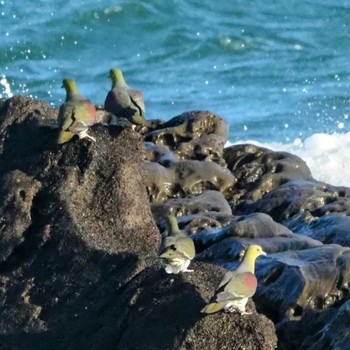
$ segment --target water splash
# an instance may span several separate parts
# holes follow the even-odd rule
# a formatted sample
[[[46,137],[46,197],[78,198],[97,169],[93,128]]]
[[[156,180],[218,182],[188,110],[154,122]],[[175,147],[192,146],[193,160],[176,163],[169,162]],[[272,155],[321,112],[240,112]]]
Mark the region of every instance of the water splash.
[[[13,97],[13,93],[11,89],[11,87],[5,75],[3,75],[0,81],[0,85],[2,86],[2,91],[0,94],[0,98],[5,98],[5,99]]]
[[[309,167],[314,178],[336,186],[345,186],[350,187],[350,155],[349,151],[350,147],[350,132],[345,133],[334,133],[330,134],[322,133],[316,133],[312,135],[304,140],[297,138],[291,143],[263,143],[252,140],[232,143],[228,142],[226,146],[237,144],[248,143],[278,151],[284,151],[292,153],[303,159]]]

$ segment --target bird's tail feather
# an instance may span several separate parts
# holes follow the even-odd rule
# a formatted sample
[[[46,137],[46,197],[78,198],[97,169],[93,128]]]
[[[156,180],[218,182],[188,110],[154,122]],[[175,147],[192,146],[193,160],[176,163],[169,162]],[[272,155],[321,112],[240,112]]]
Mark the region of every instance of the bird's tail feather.
[[[74,134],[73,132],[69,131],[62,131],[59,133],[58,140],[58,144],[62,144],[67,142],[71,140],[73,138]]]
[[[224,307],[225,302],[220,302],[218,303],[211,303],[205,306],[201,311],[201,313],[203,313],[210,314],[215,313],[223,309]]]

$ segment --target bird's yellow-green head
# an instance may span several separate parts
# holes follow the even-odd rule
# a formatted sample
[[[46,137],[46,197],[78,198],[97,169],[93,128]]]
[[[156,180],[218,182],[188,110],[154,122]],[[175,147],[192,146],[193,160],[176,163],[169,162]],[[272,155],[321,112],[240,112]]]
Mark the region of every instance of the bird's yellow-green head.
[[[112,81],[112,87],[114,87],[120,85],[125,85],[125,82],[124,77],[122,71],[118,68],[112,68],[109,72],[109,77]]]
[[[248,258],[249,259],[254,259],[255,262],[256,258],[260,256],[261,255],[266,255],[266,254],[263,250],[261,246],[257,245],[250,245],[247,249],[244,256],[244,259]]]
[[[74,80],[72,79],[67,79],[69,78],[63,80],[63,82],[62,87],[65,88],[66,92],[66,101],[68,100],[70,96],[74,95],[78,95],[80,94],[76,84]]]
[[[254,273],[255,269],[255,262],[258,257],[262,255],[266,255],[261,246],[257,245],[251,245],[246,249],[243,260],[241,264],[238,268],[237,270],[241,271],[242,272],[249,272]]]

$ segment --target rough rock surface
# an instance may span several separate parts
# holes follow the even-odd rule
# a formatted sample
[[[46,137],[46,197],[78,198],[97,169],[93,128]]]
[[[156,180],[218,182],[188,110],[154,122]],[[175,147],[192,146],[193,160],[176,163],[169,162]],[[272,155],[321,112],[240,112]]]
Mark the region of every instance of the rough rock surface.
[[[350,201],[350,189],[320,182],[313,179],[310,170],[302,159],[286,152],[274,152],[268,149],[248,144],[232,146],[224,149],[222,155],[224,161],[217,162],[224,168],[228,168],[235,178],[234,186],[223,194],[231,207],[233,216],[223,216],[216,212],[217,221],[214,217],[208,218],[205,208],[198,208],[198,212],[183,213],[178,205],[185,199],[187,207],[197,196],[190,196],[173,199],[164,198],[155,204],[160,212],[159,207],[176,209],[179,223],[185,231],[191,234],[195,242],[198,259],[216,263],[231,269],[236,268],[243,249],[253,243],[260,244],[269,254],[268,258],[260,258],[257,264],[257,274],[260,279],[260,285],[254,299],[258,309],[264,312],[276,322],[277,329],[282,329],[279,346],[288,349],[288,331],[297,334],[299,326],[304,338],[294,339],[290,349],[298,349],[311,334],[314,327],[320,330],[327,326],[327,317],[319,317],[314,320],[307,315],[327,313],[340,307],[348,301],[350,279],[347,272],[348,260],[348,242],[347,225]],[[336,344],[335,336],[347,334],[341,327],[330,342]],[[163,232],[163,224],[160,214],[156,218],[159,227]],[[333,242],[342,246],[332,245]]]
[[[104,125],[92,126],[91,134],[97,138],[96,145],[87,140],[74,140],[60,147],[56,145],[57,130],[55,124],[57,112],[47,104],[16,96],[0,105],[0,348],[9,349],[115,349],[273,349],[276,344],[275,327],[263,314],[275,322],[279,349],[346,349],[350,342],[349,321],[350,252],[348,228],[350,201],[350,189],[315,181],[304,161],[292,154],[273,151],[253,145],[239,145],[223,148],[227,138],[227,123],[212,112],[188,112],[167,121],[153,121],[134,132],[128,123],[113,121],[113,116],[100,114]],[[256,273],[259,280],[258,291],[248,305],[254,314],[244,317],[219,313],[204,317],[198,312],[214,293],[224,271],[219,265],[232,270],[238,265],[243,249],[253,243],[260,244],[269,255],[257,260]],[[193,238],[197,251],[196,262],[190,263],[196,273],[171,276],[165,274],[157,258],[160,239],[167,234],[164,216],[170,208],[177,216],[179,226]]]
[[[326,244],[339,244],[343,246],[350,247],[350,229],[349,231],[350,223],[350,216],[339,216],[330,214],[326,216],[321,217],[312,221],[309,227],[310,232],[309,236],[322,242]]]
[[[0,111],[0,248],[0,349],[198,349],[205,344],[207,349],[223,348],[223,344],[233,344],[238,349],[274,349],[276,345],[275,329],[271,321],[255,312],[249,317],[219,314],[204,318],[199,312],[214,291],[224,271],[215,265],[196,264],[196,273],[173,276],[165,275],[158,262],[157,253],[161,237],[153,218],[142,172],[145,153],[141,136],[127,126],[94,126],[90,132],[97,140],[96,144],[86,140],[74,140],[62,146],[56,145],[57,130],[54,126],[57,112],[44,103],[21,97],[15,97],[5,102]],[[224,215],[229,216],[230,210],[221,193],[216,200],[224,210]],[[222,328],[229,330],[222,335]],[[218,340],[213,334],[221,334]]]
[[[208,214],[209,213],[219,213],[233,216],[231,208],[224,197],[221,192],[208,190],[197,196],[190,196],[183,198],[170,199],[163,203],[152,203],[152,209],[154,216],[161,218],[165,216],[167,212],[171,207],[176,215],[181,216],[194,214],[199,212]]]
[[[229,168],[237,179],[236,186],[237,191],[231,198],[227,198],[231,205],[234,215],[256,212],[268,214],[277,222],[289,228],[299,238],[289,243],[290,237],[283,238],[279,237],[255,240],[271,253],[275,253],[259,260],[257,266],[257,272],[261,285],[254,299],[258,308],[275,321],[279,337],[279,348],[284,349],[316,349],[316,343],[319,348],[340,349],[339,344],[350,343],[350,334],[346,331],[347,325],[335,322],[329,315],[346,314],[349,292],[350,279],[349,270],[350,256],[347,226],[350,202],[350,189],[320,182],[313,179],[305,163],[299,158],[284,152],[275,152],[252,145],[239,145],[226,148],[223,155]],[[221,241],[218,247],[210,246],[205,254],[221,261],[222,265],[230,268],[236,266],[225,259],[224,241]],[[249,244],[252,240],[244,241],[231,237],[230,257],[237,257],[238,243]],[[276,248],[271,251],[271,244]]]
[[[350,300],[348,300],[340,308],[331,308],[321,311],[311,311],[299,322],[281,323],[278,330],[280,341],[280,350],[290,349],[307,350],[334,349],[345,350],[349,349],[349,340]]]
[[[145,140],[160,145],[164,145],[174,152],[175,156],[179,159],[209,160],[218,162],[219,164],[223,164],[222,154],[228,135],[228,124],[223,118],[209,111],[194,111],[186,112],[173,118],[145,135]]]
[[[253,314],[242,317],[238,314],[225,315],[220,313],[209,316],[205,316],[199,312],[211,298],[226,270],[208,264],[194,263],[192,267],[196,273],[187,273],[176,275],[166,275],[162,269],[152,269],[138,276],[128,287],[125,291],[126,294],[130,293],[129,299],[132,300],[132,308],[128,316],[128,328],[120,340],[119,345],[121,349],[203,349],[213,350],[229,348],[234,349],[275,349],[276,345],[275,330],[272,322],[263,315],[257,314],[252,305],[251,307]],[[156,299],[157,303],[152,303],[150,299]],[[144,329],[148,329],[145,335]]]
[[[270,192],[285,183],[294,180],[304,180],[311,179],[311,173],[305,162],[295,155],[285,152],[275,152],[268,149],[249,144],[230,146],[225,149],[223,155],[228,167],[238,180],[240,190],[234,198],[236,205],[243,201],[255,201],[263,197],[265,194]]]
[[[300,319],[307,310],[317,309],[316,310],[329,308],[343,302],[349,293],[350,269],[350,248],[344,247],[337,245],[326,245],[317,247],[310,249],[291,251],[273,254],[264,259],[259,262],[258,276],[264,287],[260,289],[256,295],[255,300],[259,300],[258,305],[275,321],[280,321],[287,316],[290,320]]]
[[[214,189],[226,194],[232,192],[236,181],[235,177],[225,168],[211,161],[183,160],[172,164],[170,167],[165,167],[158,163],[144,161],[145,182],[151,201],[156,202],[163,201],[168,198],[183,197],[190,195],[198,195],[205,191]]]
[[[197,248],[197,252],[204,251],[200,258],[208,257],[222,259],[236,259],[240,252],[246,247],[251,244],[259,244],[268,254],[290,250],[300,250],[320,246],[323,244],[311,238],[295,234],[284,226],[276,222],[269,216],[263,213],[254,213],[252,214],[239,216],[232,219],[230,223],[220,229],[212,230],[205,230],[193,236]]]

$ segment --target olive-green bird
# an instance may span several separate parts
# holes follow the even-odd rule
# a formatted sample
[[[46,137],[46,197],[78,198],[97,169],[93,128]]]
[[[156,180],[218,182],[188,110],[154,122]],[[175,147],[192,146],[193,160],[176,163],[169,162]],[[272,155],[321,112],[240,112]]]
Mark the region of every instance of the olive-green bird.
[[[132,123],[138,125],[143,125],[146,123],[145,118],[145,105],[143,95],[141,91],[130,88],[126,83],[122,71],[118,68],[114,68],[109,71],[109,76],[112,81],[112,87],[107,96],[105,100],[105,110],[112,113],[118,117],[122,117],[128,119]]]
[[[172,214],[168,214],[167,218],[168,228],[168,236],[163,239],[160,258],[164,260],[165,270],[168,274],[177,274],[180,272],[193,272],[193,270],[189,270],[188,267],[191,261],[195,256],[195,248],[193,240],[187,236],[179,229],[176,217]]]
[[[205,306],[201,311],[203,313],[209,314],[217,312],[221,310],[225,312],[232,312],[237,311],[241,314],[250,314],[250,312],[246,312],[245,308],[249,297],[251,297],[255,294],[258,284],[257,279],[254,273],[255,271],[255,260],[261,255],[266,255],[266,254],[259,245],[250,245],[246,251],[243,260],[238,268],[234,271],[228,271],[224,276],[213,299],[213,302]]]
[[[58,137],[58,143],[61,144],[65,143],[71,140],[74,135],[78,135],[80,139],[84,138],[88,138],[93,141],[97,141],[93,137],[87,134],[88,128],[92,125],[97,122],[96,115],[96,108],[92,102],[81,95],[74,80],[72,79],[63,79],[63,86],[66,91],[66,99],[59,109],[58,122],[58,127],[61,129]]]

